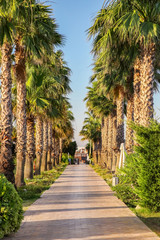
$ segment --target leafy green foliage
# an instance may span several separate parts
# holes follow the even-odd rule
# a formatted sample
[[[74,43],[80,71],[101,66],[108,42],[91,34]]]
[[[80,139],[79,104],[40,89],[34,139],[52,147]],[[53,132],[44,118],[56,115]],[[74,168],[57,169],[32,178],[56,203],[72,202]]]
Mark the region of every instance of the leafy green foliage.
[[[148,128],[143,126],[133,125],[133,129],[136,131],[137,141],[139,145],[136,146],[135,150],[137,154],[136,160],[137,162],[137,167],[135,170],[137,174],[137,183],[135,186],[136,192],[140,199],[140,204],[150,209],[151,210],[156,211],[160,210],[160,124],[155,121],[153,122],[152,122]]]
[[[138,201],[137,195],[135,194],[134,190],[131,186],[130,184],[126,184],[122,183],[120,184],[116,185],[118,186],[113,187],[113,190],[116,191],[116,196],[121,199],[124,203],[130,207],[135,207],[137,205]]]
[[[135,148],[135,153],[127,156],[124,168],[120,170],[120,176],[119,174],[120,184],[115,188],[118,197],[122,199],[128,205],[129,193],[131,198],[129,204],[134,205],[133,206],[138,204],[143,207],[145,207],[152,211],[160,211],[160,124],[155,121],[150,124],[149,128],[133,124],[131,124],[136,133],[136,137],[137,145]]]
[[[7,235],[18,230],[20,226],[21,222],[23,218],[22,201],[15,189],[13,185],[9,182],[7,180],[3,175],[0,175],[0,238],[3,238],[4,235]]]
[[[68,153],[72,156],[74,156],[75,152],[77,149],[77,145],[76,141],[72,141],[74,142],[70,142],[69,145],[64,147],[63,150],[64,153]]]
[[[135,191],[135,187],[137,184],[137,171],[136,171],[138,166],[137,163],[137,155],[135,152],[134,154],[128,155],[126,157],[125,164],[124,168],[120,169],[118,172],[119,183],[117,186],[113,187],[113,190],[116,191],[116,194],[118,198],[119,198],[126,204],[130,207],[136,207],[136,206],[138,203],[139,198]]]
[[[62,153],[62,160],[60,160],[64,163],[68,163],[68,154],[66,153]]]
[[[86,118],[85,119],[83,123],[84,124],[81,131],[80,132],[80,136],[83,136],[82,140],[91,140],[96,141],[100,139],[101,135],[101,126],[100,119],[96,118],[95,117],[93,113],[91,112],[87,112],[85,113],[89,116]]]

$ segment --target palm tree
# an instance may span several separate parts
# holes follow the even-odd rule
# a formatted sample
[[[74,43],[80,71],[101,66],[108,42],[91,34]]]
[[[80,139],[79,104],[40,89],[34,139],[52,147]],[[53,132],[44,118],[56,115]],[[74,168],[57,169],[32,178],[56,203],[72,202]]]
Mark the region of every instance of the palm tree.
[[[160,21],[159,13],[160,9],[158,0],[152,1],[147,0],[143,1],[137,0],[131,1],[127,1],[127,6],[125,1],[121,0],[119,3],[119,7],[121,8],[121,16],[118,21],[116,26],[119,31],[119,35],[123,37],[123,39],[129,36],[130,40],[134,41],[134,43],[139,45],[140,56],[135,63],[136,68],[139,64],[138,62],[140,59],[140,73],[139,84],[135,82],[135,86],[138,85],[136,90],[140,89],[141,106],[140,110],[141,114],[141,124],[147,126],[153,117],[153,94],[154,74],[154,70],[155,50],[159,41],[159,37]],[[135,67],[135,73],[137,70]]]
[[[101,145],[101,155],[100,153],[101,159],[101,164],[104,165],[104,164],[107,165],[108,164],[109,156],[108,158],[109,150],[108,141],[112,142],[112,140],[110,138],[109,140],[108,133],[112,139],[112,135],[111,131],[110,133],[108,132],[113,130],[108,126],[109,120],[109,115],[113,113],[112,112],[115,107],[112,100],[106,97],[107,94],[102,90],[105,90],[106,89],[100,86],[98,81],[94,80],[92,83],[92,87],[87,87],[88,91],[87,96],[84,100],[88,101],[87,102],[86,104],[89,110],[93,112],[95,116],[102,119],[101,130],[101,144],[99,144],[99,146]],[[112,152],[112,149],[109,151]]]
[[[63,141],[65,140],[69,143],[72,140],[74,131],[73,129],[72,122],[74,119],[73,113],[72,113],[70,109],[71,109],[71,106],[65,97],[63,100],[62,98],[62,103],[61,108],[62,106],[61,113],[61,117],[54,122],[54,128],[57,134],[59,141],[59,145],[58,143],[59,149],[59,156],[58,163],[61,162],[62,156],[63,145]]]
[[[99,141],[101,138],[101,127],[100,120],[96,118],[95,117],[92,112],[87,112],[85,113],[89,116],[86,118],[85,117],[84,124],[81,131],[80,132],[80,136],[83,136],[82,140],[89,140],[90,144],[90,147],[92,146],[93,146],[95,142]],[[91,148],[90,148],[90,151],[89,154],[91,158]]]
[[[130,66],[133,62],[132,49],[132,47],[128,54],[128,44],[124,43],[118,39],[117,31],[114,31],[114,29],[116,18],[116,14],[113,18],[113,8],[119,3],[113,3],[113,5],[109,5],[101,10],[98,14],[95,20],[93,25],[88,32],[90,37],[94,37],[93,50],[92,50],[95,55],[94,79],[96,77],[100,83],[100,87],[106,88],[105,92],[113,97],[117,107],[117,113],[113,115],[115,116],[114,123],[115,128],[114,131],[114,136],[116,133],[116,138],[114,138],[114,151],[118,154],[117,158],[119,159],[120,155],[120,144],[124,142],[124,100],[125,86],[128,74],[129,74]],[[110,149],[112,145],[110,140],[109,148],[111,159],[113,154],[111,149]],[[114,125],[111,122],[111,115],[110,118],[110,125]],[[110,136],[113,134],[109,132]],[[115,129],[117,124],[117,130]]]
[[[0,172],[4,174],[10,182],[14,183],[15,180],[13,170],[14,170],[14,166],[12,154],[12,110],[11,89],[12,85],[11,70],[12,61],[11,57],[13,41],[14,31],[14,19],[16,7],[16,2],[14,1],[5,0],[0,2],[0,22],[1,32],[0,36],[1,52],[1,144],[0,167]]]
[[[48,103],[48,102],[45,97],[44,94],[42,96],[41,88],[44,80],[48,77],[47,72],[47,70],[42,68],[41,66],[32,66],[32,68],[29,64],[27,67],[27,80],[26,84],[27,94],[26,98],[27,114],[27,147],[26,158],[24,174],[25,178],[32,179],[33,177],[33,163],[35,158],[35,126],[34,128],[36,116],[38,116],[37,119],[38,123],[41,124],[40,112],[42,114],[43,109]],[[39,157],[37,161],[36,168],[36,173],[40,173],[40,168],[41,156]],[[42,137],[38,138],[40,146],[38,158],[40,154],[42,149],[42,143],[43,143],[41,138]],[[40,132],[36,132],[36,135],[41,136],[42,135],[41,130],[42,129],[38,129],[39,131]]]
[[[56,25],[54,20],[49,17],[50,9],[42,4],[35,3],[34,0],[28,2],[21,0],[19,13],[17,19],[18,24],[16,37],[15,41],[16,45],[15,50],[15,73],[17,81],[17,160],[16,181],[16,185],[20,186],[24,184],[24,166],[25,162],[26,142],[26,99],[26,57],[35,55],[42,56],[43,51],[44,47],[48,52],[52,52],[52,44],[61,44],[61,37],[56,31]]]

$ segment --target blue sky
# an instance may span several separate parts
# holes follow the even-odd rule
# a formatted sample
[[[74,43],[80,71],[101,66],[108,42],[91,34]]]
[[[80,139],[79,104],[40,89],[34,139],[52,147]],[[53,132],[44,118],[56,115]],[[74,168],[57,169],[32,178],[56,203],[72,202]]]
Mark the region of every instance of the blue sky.
[[[72,71],[71,80],[71,87],[73,91],[70,95],[70,100],[73,107],[73,111],[75,119],[74,123],[75,135],[75,139],[79,146],[84,146],[87,142],[81,142],[81,138],[79,135],[79,131],[81,130],[85,116],[84,112],[86,111],[85,104],[83,101],[87,91],[86,88],[88,86],[90,77],[92,74],[91,67],[92,61],[92,57],[90,53],[91,49],[91,42],[87,40],[87,35],[86,30],[91,26],[93,18],[95,17],[97,13],[103,5],[103,0],[55,0],[52,4],[53,12],[54,16],[59,27],[59,32],[65,36],[65,45],[62,49],[64,53],[64,57]]]
[[[92,55],[90,54],[91,48],[91,41],[87,41],[87,35],[86,30],[92,25],[92,21],[103,4],[104,0],[54,0],[49,2],[52,6],[54,16],[59,27],[59,32],[65,36],[65,45],[62,49],[64,53],[64,57],[72,71],[71,80],[71,87],[73,91],[70,95],[70,100],[73,107],[73,111],[75,119],[74,125],[75,133],[75,139],[79,146],[83,146],[87,143],[81,141],[81,137],[79,135],[79,131],[81,130],[85,116],[84,112],[86,111],[85,104],[83,100],[87,92],[86,87],[88,86],[90,77],[92,74],[91,67],[92,61]],[[160,98],[159,94],[155,94],[155,108],[157,113],[160,117],[160,112],[156,109],[160,108]]]

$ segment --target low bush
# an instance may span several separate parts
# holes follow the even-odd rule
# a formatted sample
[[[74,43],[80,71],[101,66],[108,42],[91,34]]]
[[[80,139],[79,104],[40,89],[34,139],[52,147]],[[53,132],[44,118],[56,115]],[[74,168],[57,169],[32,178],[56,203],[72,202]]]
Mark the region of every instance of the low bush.
[[[68,163],[68,154],[66,153],[62,153],[62,160],[60,160],[64,163]]]
[[[136,206],[138,202],[138,198],[136,194],[135,193],[134,189],[128,184],[119,184],[116,186],[111,188],[115,191],[116,191],[116,196],[122,200],[127,206],[132,207],[136,207]]]
[[[160,124],[153,120],[149,127],[146,127],[133,124],[131,125],[135,132],[136,136],[137,145],[135,146],[135,150],[133,154],[127,156],[126,159],[124,168],[120,170],[119,179],[120,179],[120,183],[115,189],[117,193],[117,196],[127,203],[129,200],[129,204],[137,204],[150,210],[155,212],[160,210]],[[130,201],[129,199],[130,195]]]
[[[135,147],[137,166],[135,170],[137,175],[137,181],[136,179],[137,184],[134,186],[137,194],[139,197],[139,203],[142,207],[146,207],[152,211],[160,211],[160,124],[155,121],[153,121],[150,125],[149,127],[145,127],[141,126],[133,125],[133,129],[135,130],[138,145]]]
[[[23,218],[22,201],[14,187],[3,175],[0,175],[0,238],[3,238],[4,236],[16,231],[19,229],[21,222]]]

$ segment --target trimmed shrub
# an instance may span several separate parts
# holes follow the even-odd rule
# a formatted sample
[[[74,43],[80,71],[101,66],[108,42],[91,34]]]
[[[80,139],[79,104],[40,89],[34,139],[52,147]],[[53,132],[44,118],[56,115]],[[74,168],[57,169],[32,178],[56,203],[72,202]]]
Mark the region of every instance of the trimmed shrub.
[[[116,196],[119,198],[126,204],[130,207],[136,207],[138,203],[139,199],[138,195],[136,194],[135,187],[137,184],[137,167],[138,167],[136,158],[137,156],[137,154],[129,154],[131,155],[127,155],[126,158],[124,168],[120,169],[118,173],[119,183],[119,184],[114,187],[113,188],[114,191],[116,191]]]
[[[137,183],[135,186],[136,192],[140,199],[140,204],[142,207],[146,207],[151,210],[154,211],[159,211],[160,209],[160,124],[155,121],[153,121],[150,125],[149,127],[146,127],[134,125],[133,128],[136,132],[136,135],[138,144],[135,148],[136,154],[137,152],[137,156],[136,158],[138,167],[136,168],[137,176]]]
[[[116,186],[111,188],[115,191],[116,191],[116,196],[122,200],[127,206],[132,207],[136,207],[138,201],[137,196],[135,193],[134,189],[130,186],[132,185],[121,183],[123,184],[119,184]]]
[[[68,163],[68,154],[66,153],[62,153],[62,158],[61,162],[64,163]]]
[[[127,204],[133,206],[138,204],[143,207],[150,209],[152,211],[160,211],[160,124],[155,121],[153,121],[148,128],[143,126],[133,124],[131,125],[134,130],[136,134],[136,140],[137,144],[135,147],[134,153],[127,156],[124,168],[120,170],[120,174],[118,176],[120,180],[120,184],[115,187],[116,193],[117,191],[117,196],[121,199]]]
[[[14,187],[5,177],[4,175],[0,175],[0,238],[3,238],[4,236],[16,231],[19,229],[21,222],[23,218],[22,201]]]

